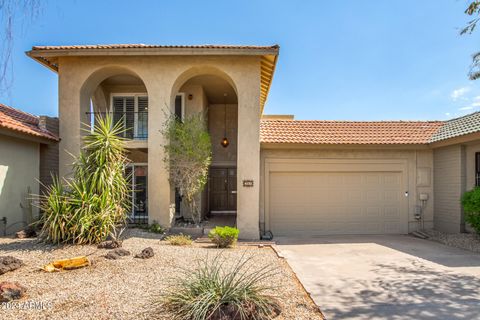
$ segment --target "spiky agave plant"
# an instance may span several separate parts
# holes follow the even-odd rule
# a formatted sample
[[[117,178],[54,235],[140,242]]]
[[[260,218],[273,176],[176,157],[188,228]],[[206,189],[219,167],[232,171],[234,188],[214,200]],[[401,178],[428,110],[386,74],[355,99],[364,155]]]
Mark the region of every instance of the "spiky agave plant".
[[[124,173],[124,167],[127,161],[125,154],[124,142],[120,135],[124,129],[121,122],[114,124],[111,117],[107,115],[106,117],[97,117],[93,131],[84,137],[84,146],[81,153],[73,164],[73,179],[65,180],[63,186],[57,178],[41,201],[41,208],[44,213],[40,221],[42,227],[41,234],[46,240],[56,243],[72,242],[78,244],[89,244],[101,242],[115,231],[113,230],[126,223],[126,214],[131,205],[130,190],[128,179]]]

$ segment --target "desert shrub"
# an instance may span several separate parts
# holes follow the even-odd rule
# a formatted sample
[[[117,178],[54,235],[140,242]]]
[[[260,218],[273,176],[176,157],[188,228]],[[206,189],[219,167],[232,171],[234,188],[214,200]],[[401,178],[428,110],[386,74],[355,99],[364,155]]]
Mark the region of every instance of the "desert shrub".
[[[209,237],[211,241],[217,245],[217,247],[224,248],[231,247],[235,245],[238,239],[239,231],[237,228],[226,226],[223,227],[217,226],[209,232]]]
[[[477,187],[472,190],[464,193],[461,200],[465,215],[465,222],[471,225],[474,230],[480,235],[480,187]]]
[[[180,195],[186,200],[194,222],[199,224],[201,217],[196,198],[204,188],[208,180],[208,170],[211,163],[212,155],[212,149],[210,136],[206,124],[204,113],[198,113],[187,116],[181,121],[173,114],[168,116],[162,132],[165,139],[168,143],[164,145],[165,157],[163,160],[170,173],[170,181],[179,191]]]
[[[64,181],[54,178],[54,182],[39,199],[39,205],[43,213],[38,223],[41,227],[40,236],[44,241],[58,243],[92,244],[102,242],[109,236],[116,237],[116,230],[125,225],[127,213],[131,207],[130,188],[123,170],[128,160],[125,156],[124,141],[119,136],[123,129],[120,123],[113,125],[111,116],[97,118],[93,131],[83,138],[84,145],[80,155],[76,159],[73,165],[73,178]]]
[[[154,221],[153,223],[148,226],[148,231],[154,233],[162,234],[166,231],[165,230],[158,222]]]
[[[189,235],[179,234],[177,235],[171,235],[166,237],[165,239],[169,244],[177,246],[182,246],[191,245],[193,241],[191,237]]]
[[[260,320],[273,318],[281,312],[277,299],[268,293],[276,289],[265,284],[277,272],[272,267],[252,268],[253,262],[251,257],[239,259],[233,266],[226,266],[226,260],[219,255],[212,259],[201,260],[194,271],[187,270],[176,280],[178,285],[171,288],[162,298],[160,302],[160,307],[174,315],[174,319],[185,320],[221,320],[239,319],[243,320],[252,319]]]

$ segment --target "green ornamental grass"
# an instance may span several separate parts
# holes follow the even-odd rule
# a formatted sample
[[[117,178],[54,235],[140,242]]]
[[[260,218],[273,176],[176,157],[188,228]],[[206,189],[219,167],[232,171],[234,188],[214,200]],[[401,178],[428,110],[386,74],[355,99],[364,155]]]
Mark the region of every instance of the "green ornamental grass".
[[[163,296],[159,304],[160,310],[167,311],[173,315],[173,319],[182,320],[245,320],[250,319],[257,320],[272,319],[280,313],[280,307],[276,298],[269,294],[277,289],[266,284],[271,283],[270,278],[276,274],[276,270],[272,267],[254,268],[255,263],[251,257],[247,258],[243,257],[232,266],[226,264],[227,260],[222,258],[218,254],[213,260],[209,259],[201,260],[194,271],[186,270],[177,280],[177,285],[173,287]]]
[[[178,234],[176,235],[171,235],[166,237],[165,239],[169,244],[177,246],[182,246],[191,245],[193,241],[190,235]]]

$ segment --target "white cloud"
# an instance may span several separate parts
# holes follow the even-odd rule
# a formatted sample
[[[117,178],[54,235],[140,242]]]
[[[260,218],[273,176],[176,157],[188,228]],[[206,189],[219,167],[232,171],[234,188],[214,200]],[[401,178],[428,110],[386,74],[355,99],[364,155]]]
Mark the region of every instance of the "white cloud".
[[[473,104],[470,106],[462,107],[457,110],[459,110],[463,111],[466,110],[470,110],[474,108],[473,105]]]
[[[450,96],[454,101],[460,98],[470,91],[472,89],[469,87],[463,87],[458,89],[457,89],[452,92]]]
[[[476,107],[480,107],[480,101],[477,101],[472,103],[469,105],[473,108]]]
[[[450,113],[448,112],[444,114],[447,116],[450,116]]]

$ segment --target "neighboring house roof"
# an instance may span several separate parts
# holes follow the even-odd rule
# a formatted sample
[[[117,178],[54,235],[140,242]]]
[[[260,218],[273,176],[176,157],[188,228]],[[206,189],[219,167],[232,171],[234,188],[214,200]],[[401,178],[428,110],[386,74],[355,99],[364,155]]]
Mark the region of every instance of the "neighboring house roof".
[[[199,45],[158,45],[136,44],[99,44],[97,45],[78,45],[56,46],[33,46],[31,51],[26,52],[27,55],[54,71],[58,73],[58,57],[63,56],[76,56],[129,55],[252,55],[261,56],[260,99],[260,103],[262,111],[264,107],[273,78],[279,49],[279,45],[263,46],[235,45],[215,45],[211,44]]]
[[[480,112],[476,112],[461,117],[445,121],[443,126],[432,136],[430,142],[436,142],[477,132],[480,132]]]
[[[0,103],[0,129],[5,129],[24,134],[40,138],[44,138],[50,140],[58,141],[59,139],[56,135],[52,133],[45,129],[40,128],[39,123],[39,118],[33,115],[5,105]]]
[[[361,145],[374,144],[390,145],[399,144],[428,144],[431,138],[439,129],[445,123],[441,121],[371,121],[367,122],[359,121],[328,121],[306,120],[268,120],[262,119],[260,126],[260,143],[267,143],[319,144],[335,145],[336,144],[363,144]]]

